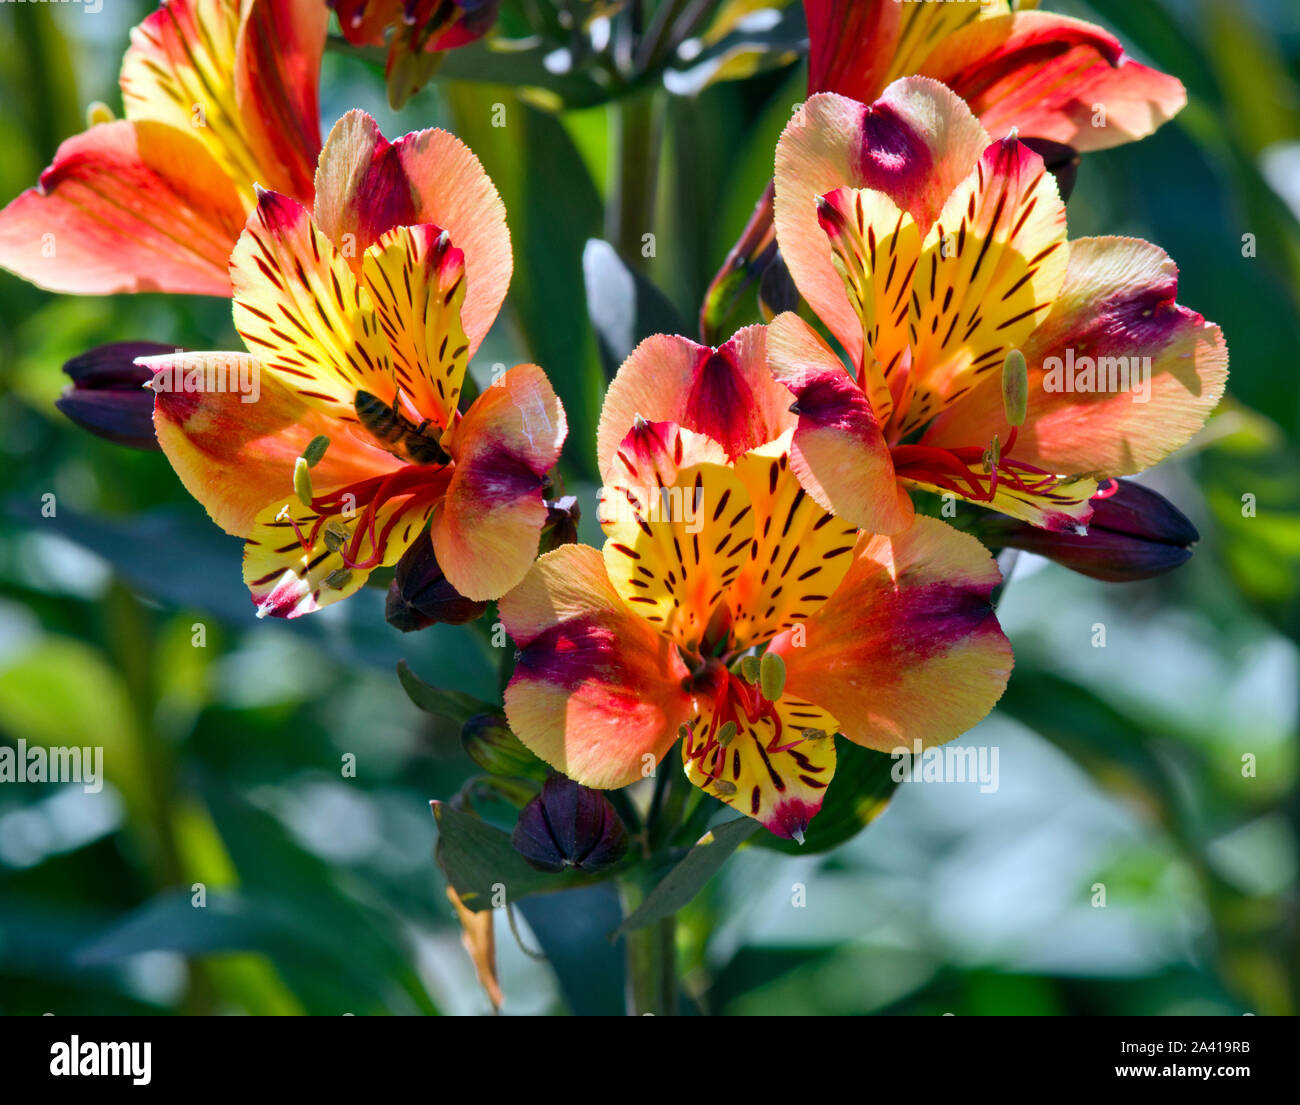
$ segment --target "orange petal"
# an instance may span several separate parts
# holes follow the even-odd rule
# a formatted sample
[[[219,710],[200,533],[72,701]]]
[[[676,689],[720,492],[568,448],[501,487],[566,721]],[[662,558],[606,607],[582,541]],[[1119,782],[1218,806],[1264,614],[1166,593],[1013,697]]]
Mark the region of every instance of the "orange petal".
[[[656,335],[644,340],[623,363],[608,390],[603,405],[597,438],[600,471],[607,474],[614,454],[638,416],[649,422],[672,422],[714,439],[732,458],[780,436],[795,421],[788,411],[789,396],[772,378],[766,363],[766,328],[756,325],[741,330],[715,350],[678,336]]]
[[[228,353],[184,353],[150,358],[140,363],[155,371],[154,425],[159,443],[187,490],[225,531],[245,538],[252,532],[256,518],[270,500],[291,495],[295,461],[314,437],[322,435],[331,439],[325,455],[312,470],[313,486],[324,492],[395,470],[401,462],[305,403],[247,355]]]
[[[388,348],[368,293],[358,284],[350,266],[328,238],[315,226],[307,209],[290,198],[273,192],[263,192],[231,257],[235,325],[260,364],[308,404],[339,420],[357,425],[356,392],[365,390],[391,406],[395,389]]]
[[[1108,237],[1072,241],[1066,280],[1050,314],[1022,348],[1029,366],[1029,404],[1013,455],[1050,471],[1125,475],[1148,468],[1188,441],[1218,404],[1227,380],[1227,351],[1221,330],[1195,312],[1177,304],[1177,267],[1162,249],[1142,240]],[[1006,433],[999,381],[994,374],[934,422],[923,442],[948,447],[986,443],[993,432]]]
[[[542,490],[546,474],[557,461],[568,430],[565,413],[544,372],[535,365],[520,365],[512,369],[486,388],[444,442],[455,462],[445,501],[435,516],[431,530],[438,560],[448,580],[463,596],[480,601],[497,598],[520,582],[536,555],[541,531],[547,516]]]
[[[804,0],[803,4],[809,35],[809,92],[833,92],[864,102],[872,102],[888,83],[905,6],[888,0]]]
[[[453,243],[464,253],[468,283],[461,318],[469,341],[468,357],[472,357],[497,316],[511,279],[512,255],[503,202],[476,156],[457,137],[437,129],[408,134],[389,145],[373,119],[356,109],[341,118],[327,138],[317,170],[315,215],[319,226],[348,257],[357,257],[393,226],[431,223],[448,232]]]
[[[1027,11],[974,22],[943,39],[915,71],[940,80],[968,102],[992,137],[1002,137],[1014,126],[1022,136],[1040,137],[1067,144],[1082,151],[1106,148],[1145,137],[1180,111],[1186,102],[1186,92],[1178,79],[1128,59],[1120,42],[1098,26],[1062,15]]]
[[[521,584],[500,601],[500,617],[521,651],[504,701],[511,728],[539,757],[581,784],[601,788],[622,787],[647,776],[677,740],[678,728],[694,714],[693,696],[682,688],[689,674],[672,642],[627,610],[607,577],[600,553],[586,546],[564,545],[538,559]]]
[[[306,0],[171,0],[133,29],[120,76],[126,118],[161,122],[198,137],[251,206],[254,183],[310,200],[315,159],[320,147],[316,86],[329,17],[323,5]]]
[[[964,102],[936,81],[911,76],[892,83],[877,102],[869,106],[833,94],[812,95],[784,131],[777,148],[774,209],[778,243],[798,289],[857,364],[862,358],[861,323],[833,262],[831,245],[818,223],[818,198],[841,188],[867,188],[886,193],[899,208],[908,212],[924,234],[957,184],[970,172],[987,144],[987,136]]]
[[[775,319],[769,328],[769,352],[773,373],[792,392],[799,415],[791,446],[791,468],[800,483],[821,507],[872,533],[895,533],[909,525],[913,515],[911,500],[898,486],[890,453],[868,401],[838,359],[817,334],[797,316],[789,312]]]
[[[990,593],[1001,577],[990,555],[975,539],[931,518],[918,517],[913,526],[900,536],[862,538],[854,564],[830,602],[802,626],[782,635],[770,646],[785,659],[787,692],[814,702],[837,718],[841,733],[860,745],[886,752],[920,741],[924,747],[942,743],[960,735],[988,714],[1005,687],[1012,665],[1011,650],[990,604]]]
[[[226,261],[244,223],[245,208],[236,190],[208,149],[190,132],[159,123],[118,121],[99,125],[64,142],[37,187],[25,191],[0,213],[0,264],[25,279],[57,293],[94,294],[147,291],[224,296],[231,294]]]
[[[236,97],[248,129],[253,150],[264,177],[258,180],[266,187],[285,191],[306,202],[314,195],[314,173],[321,148],[319,90],[321,62],[328,32],[329,12],[318,0],[253,0],[245,9],[236,57]],[[275,183],[277,171],[285,177],[281,186]]]
[[[914,395],[898,433],[904,435],[925,424],[946,405],[986,377],[1000,375],[1007,352],[1020,347],[1049,312],[1064,280],[1068,252],[1065,211],[1054,180],[1039,156],[1022,143],[1009,137],[989,146],[973,173],[956,189],[926,237],[915,275],[909,323],[912,335]]]

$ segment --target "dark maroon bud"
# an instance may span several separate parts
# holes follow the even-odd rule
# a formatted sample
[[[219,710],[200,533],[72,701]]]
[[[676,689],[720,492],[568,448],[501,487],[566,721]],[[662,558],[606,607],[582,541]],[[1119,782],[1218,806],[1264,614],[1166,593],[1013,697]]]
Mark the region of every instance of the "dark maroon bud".
[[[569,867],[589,873],[602,871],[617,863],[627,851],[628,841],[626,829],[611,803],[601,792],[584,787],[561,774],[552,774],[543,786],[541,793],[522,809],[512,837],[513,846],[533,868],[557,873]]]
[[[153,426],[154,393],[143,385],[153,377],[152,370],[134,365],[137,358],[177,353],[176,346],[145,342],[117,342],[96,347],[68,361],[62,368],[73,382],[55,402],[58,409],[74,423],[96,435],[119,444],[142,450],[159,450]]]
[[[437,623],[460,625],[478,618],[485,612],[487,604],[469,599],[459,593],[443,575],[427,535],[422,535],[399,560],[386,602],[386,621],[403,632],[416,631]]]
[[[548,513],[541,535],[539,550],[539,555],[569,543],[578,543],[578,524],[581,513],[576,496],[568,495],[557,499],[545,501]]]
[[[1062,202],[1067,201],[1072,193],[1076,184],[1080,159],[1079,153],[1073,147],[1043,138],[1027,137],[1020,140],[1043,159],[1046,167],[1055,177]]]
[[[1100,580],[1120,582],[1146,579],[1169,572],[1188,560],[1199,535],[1193,523],[1163,496],[1140,484],[1115,479],[1113,493],[1096,496],[1092,501],[1094,512],[1085,534],[1047,531],[1006,518],[989,519],[990,525],[981,528],[980,535],[991,546],[1016,548],[1042,555],[1075,571]]]

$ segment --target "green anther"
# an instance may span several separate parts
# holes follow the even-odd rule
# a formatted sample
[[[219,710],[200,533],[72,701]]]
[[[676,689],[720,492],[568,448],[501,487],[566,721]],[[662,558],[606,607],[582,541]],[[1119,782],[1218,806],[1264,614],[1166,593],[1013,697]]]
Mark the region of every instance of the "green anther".
[[[691,734],[690,727],[684,723],[679,726],[678,733],[679,739],[688,740]]]
[[[1023,425],[1026,417],[1028,390],[1027,363],[1024,356],[1018,349],[1013,349],[1007,355],[1004,361],[1002,376],[1002,390],[1004,410],[1009,425],[1016,427]]]
[[[813,728],[809,728],[802,731],[802,736],[805,741],[818,741],[826,739],[831,735],[827,731]]]
[[[713,784],[714,790],[721,795],[730,796],[734,795],[737,790],[736,784],[728,780],[722,779],[714,779]]]
[[[315,467],[323,457],[330,443],[330,439],[323,435],[316,435],[309,443],[301,456],[309,467]]]
[[[758,682],[760,671],[760,662],[758,657],[751,655],[746,655],[741,660],[741,673],[746,682],[752,685]]]
[[[735,721],[729,721],[720,727],[717,734],[717,740],[720,746],[727,747],[737,734],[738,729]]]
[[[296,496],[304,506],[311,507],[313,495],[309,464],[305,457],[299,456],[295,464],[293,479],[293,485]]]
[[[770,702],[777,702],[781,697],[785,686],[786,676],[786,670],[783,660],[777,653],[768,652],[763,655],[760,665],[759,682],[762,696]]]
[[[338,552],[349,539],[350,534],[347,528],[335,522],[326,523],[323,532],[323,540],[327,549],[332,552]]]
[[[352,575],[351,571],[345,568],[332,570],[325,578],[323,582],[326,587],[337,590],[341,590],[347,585],[350,580]]]

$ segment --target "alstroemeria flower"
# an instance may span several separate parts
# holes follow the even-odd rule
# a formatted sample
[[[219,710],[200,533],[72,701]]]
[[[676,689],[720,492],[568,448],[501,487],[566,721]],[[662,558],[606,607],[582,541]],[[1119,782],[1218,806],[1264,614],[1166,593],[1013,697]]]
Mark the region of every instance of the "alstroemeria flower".
[[[871,107],[832,93],[814,96],[782,136],[776,154],[776,231],[781,250],[802,295],[847,353],[851,373],[810,326],[792,313],[774,320],[769,345],[773,369],[794,394],[800,415],[791,453],[794,469],[817,502],[865,528],[892,533],[912,516],[902,485],[947,492],[1052,530],[1085,525],[1098,480],[1148,468],[1187,442],[1214,409],[1225,387],[1227,354],[1220,329],[1176,302],[1177,268],[1161,249],[1141,240],[1105,237],[1067,241],[1065,208],[1041,158],[1013,136],[992,143],[963,100],[932,79],[897,80]],[[1012,415],[1003,387],[1020,394],[1021,411]],[[1021,354],[1026,370],[1018,382],[1006,376]]]
[[[328,5],[337,13],[343,34],[353,45],[382,46],[388,40],[386,67],[391,103],[399,108],[433,73],[443,52],[475,42],[495,24],[501,0],[327,0]]]
[[[318,81],[329,16],[319,0],[169,0],[133,30],[120,77],[126,119],[100,123],[64,142],[36,186],[19,195],[0,214],[0,265],[29,281],[56,292],[86,294],[150,291],[230,296],[228,257],[254,204],[255,183],[310,204],[320,139]]]
[[[897,78],[915,75],[934,77],[965,100],[993,139],[1005,137],[1014,127],[1022,137],[1042,138],[1085,151],[1111,147],[1147,136],[1185,107],[1186,93],[1179,79],[1137,63],[1126,55],[1121,43],[1101,27],[1071,17],[1033,10],[1014,11],[1008,0],[945,0],[936,3],[911,0],[803,0],[809,31],[809,92],[835,92],[863,102],[872,102]]]
[[[607,394],[599,429],[604,549],[568,544],[539,558],[521,585],[500,600],[500,617],[521,650],[504,700],[512,732],[553,767],[588,787],[617,789],[644,777],[680,737],[686,774],[698,786],[784,837],[799,839],[820,808],[835,769],[835,734],[883,752],[919,739],[927,746],[953,739],[988,714],[1008,679],[1012,655],[988,600],[1000,573],[979,542],[931,518],[895,538],[866,535],[817,506],[790,472],[788,396],[766,370],[765,328],[753,326],[715,351],[679,337],[650,337],[624,363]]]
[[[477,158],[455,137],[438,129],[412,133],[389,145],[370,116],[354,111],[337,123],[320,157],[314,213],[286,195],[263,191],[231,258],[235,323],[251,353],[184,353],[142,361],[155,371],[155,426],[159,443],[186,486],[224,530],[248,538],[243,571],[260,614],[297,617],[355,592],[375,567],[395,564],[429,524],[438,563],[454,588],[469,599],[494,599],[524,577],[549,514],[542,490],[567,432],[564,413],[540,367],[522,364],[492,382],[462,415],[458,406],[467,365],[495,318],[509,284],[512,260],[503,204]]]
[[[1072,179],[1071,152],[1108,148],[1148,136],[1185,106],[1186,94],[1180,80],[1127,58],[1121,43],[1102,28],[1074,18],[1037,11],[1013,11],[1009,0],[802,0],[809,31],[809,95],[832,91],[869,104],[897,78],[921,74],[941,81],[964,99],[992,138],[1005,137],[1013,128],[1042,154],[1050,147]],[[701,311],[701,332],[706,336],[721,322],[740,292],[779,257],[773,245],[773,208],[770,188],[711,284]]]

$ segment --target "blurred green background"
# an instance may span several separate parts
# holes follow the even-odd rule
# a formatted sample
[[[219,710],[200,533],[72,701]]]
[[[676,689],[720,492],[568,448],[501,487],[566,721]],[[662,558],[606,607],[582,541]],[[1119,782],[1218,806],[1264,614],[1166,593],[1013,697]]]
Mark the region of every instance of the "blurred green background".
[[[1181,77],[1191,100],[1181,117],[1142,143],[1085,158],[1069,211],[1071,233],[1140,235],[1166,248],[1181,266],[1180,300],[1224,326],[1231,352],[1231,396],[1199,439],[1147,479],[1194,518],[1204,538],[1189,566],[1151,583],[1105,586],[1022,556],[1000,610],[1018,662],[1003,705],[965,740],[999,747],[1001,786],[903,786],[880,820],[837,852],[810,857],[745,848],[682,916],[681,951],[698,1008],[713,1013],[1139,1014],[1294,1013],[1300,1000],[1298,701],[1300,598],[1300,8],[1291,0],[1100,0],[1046,5],[1107,24],[1135,55]],[[56,298],[0,272],[0,742],[103,745],[109,784],[99,795],[41,783],[0,785],[0,1013],[478,1013],[487,1011],[434,862],[429,798],[450,798],[473,771],[454,734],[410,705],[393,672],[400,657],[427,681],[490,697],[496,661],[477,634],[442,627],[405,637],[384,624],[380,588],[296,624],[257,623],[239,573],[239,545],[211,525],[159,455],[129,452],[82,433],[54,411],[64,360],[101,342],[139,338],[213,349],[239,349],[227,302],[155,296]],[[433,85],[395,115],[368,59],[331,52],[322,81],[325,126],[354,105],[376,114],[389,137],[435,123],[453,128],[478,152],[507,202],[517,260],[508,308],[471,369],[486,380],[496,362],[538,361],[553,378],[571,417],[566,472],[593,541],[593,431],[609,363],[634,332],[674,325],[692,336],[700,297],[770,175],[774,140],[805,88],[788,18],[717,31],[689,65],[660,57],[640,90],[613,99],[552,41],[506,59],[479,45],[453,56]],[[0,4],[0,201],[29,186],[96,99],[121,110],[115,77],[130,26],[154,7],[146,0],[116,0],[94,15],[72,4]],[[549,952],[550,964],[526,955],[497,916],[505,1012],[619,1012],[618,958],[604,940],[614,903],[601,889],[529,899],[520,922],[523,944]],[[654,256],[628,255],[642,285],[637,319],[611,318],[585,294],[633,277],[591,238],[633,243],[652,231]],[[538,32],[541,3],[506,3],[503,29],[520,37]],[[645,228],[625,187],[654,176],[659,188]],[[207,909],[191,907],[194,883],[208,888]],[[42,496],[54,492],[57,516],[41,517]]]

